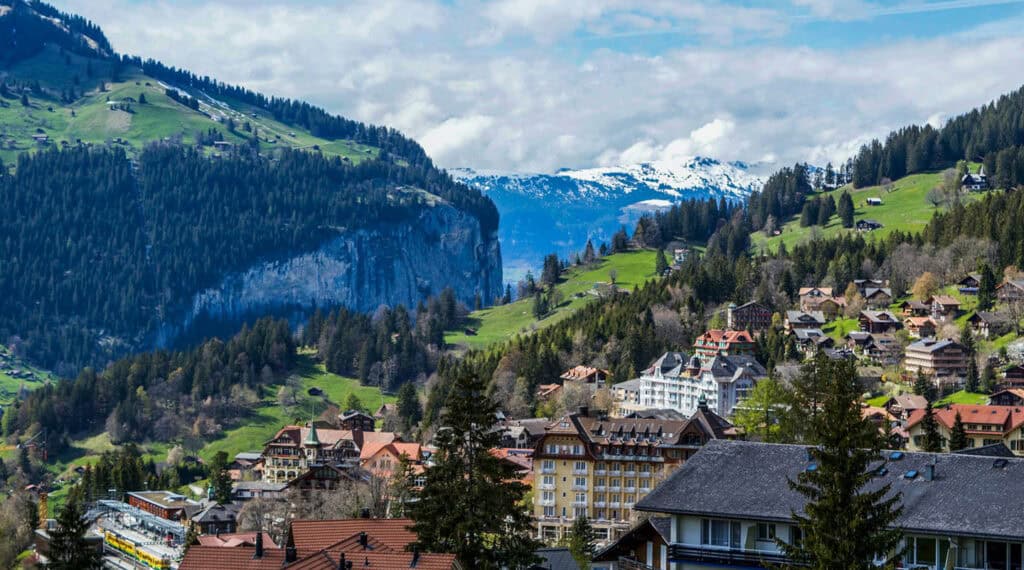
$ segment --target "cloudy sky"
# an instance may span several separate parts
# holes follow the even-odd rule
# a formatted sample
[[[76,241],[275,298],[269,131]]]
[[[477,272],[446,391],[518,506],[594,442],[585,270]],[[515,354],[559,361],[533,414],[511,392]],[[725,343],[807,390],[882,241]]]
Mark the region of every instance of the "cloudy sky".
[[[778,164],[807,160],[817,163],[845,157],[864,140],[908,123],[939,122],[1024,84],[1024,0],[495,0],[483,3],[464,0],[269,0],[53,0],[58,7],[86,16],[101,25],[118,51],[145,56],[267,93],[304,99],[348,117],[394,126],[420,141],[441,166],[539,172],[696,155]]]

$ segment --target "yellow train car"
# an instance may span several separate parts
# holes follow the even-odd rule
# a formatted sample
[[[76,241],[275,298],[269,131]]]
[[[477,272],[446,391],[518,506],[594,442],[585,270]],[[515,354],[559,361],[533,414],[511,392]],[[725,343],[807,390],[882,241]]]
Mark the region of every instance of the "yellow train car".
[[[171,563],[168,559],[151,554],[131,540],[116,533],[108,530],[104,535],[104,540],[106,545],[130,558],[139,562],[155,570],[169,570],[171,567]]]

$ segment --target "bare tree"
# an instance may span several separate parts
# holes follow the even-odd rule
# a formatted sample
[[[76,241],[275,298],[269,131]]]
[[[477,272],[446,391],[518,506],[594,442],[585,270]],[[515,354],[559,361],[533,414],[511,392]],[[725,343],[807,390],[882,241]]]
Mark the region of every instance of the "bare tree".
[[[927,191],[924,200],[934,208],[936,208],[945,202],[945,197],[941,187],[937,186]]]

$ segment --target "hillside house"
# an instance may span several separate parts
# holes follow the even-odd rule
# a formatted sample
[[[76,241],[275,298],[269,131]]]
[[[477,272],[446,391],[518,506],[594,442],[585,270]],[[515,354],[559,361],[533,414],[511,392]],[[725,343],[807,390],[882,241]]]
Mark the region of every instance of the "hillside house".
[[[875,220],[869,219],[863,219],[857,221],[854,226],[857,231],[862,232],[867,232],[874,231],[880,229],[884,227],[881,223]]]
[[[817,310],[816,307],[821,300],[834,297],[832,287],[803,287],[798,290],[801,310],[808,311]]]
[[[889,365],[896,364],[900,358],[900,344],[895,335],[887,333],[874,333],[870,335],[870,340],[863,349],[863,356],[868,359],[883,365]]]
[[[890,397],[883,405],[891,414],[901,420],[908,419],[915,410],[924,410],[927,406],[927,400],[923,395],[909,394],[901,394],[901,395]]]
[[[1018,303],[1024,300],[1024,280],[1019,279],[1005,281],[996,287],[996,294],[999,301],[1003,303]]]
[[[901,303],[899,307],[904,317],[916,317],[929,316],[931,312],[931,307],[927,303],[913,300],[908,300]]]
[[[668,559],[668,546],[671,540],[671,517],[652,517],[641,522],[610,544],[596,553],[591,564],[591,570],[626,570],[636,568],[648,570],[670,570]]]
[[[801,328],[793,330],[793,334],[798,348],[802,353],[809,356],[815,354],[820,350],[833,347],[835,343],[833,339],[824,333],[821,329],[815,328]]]
[[[734,304],[730,304],[727,311],[727,325],[729,329],[736,330],[741,330],[760,331],[768,329],[771,325],[772,313],[767,307],[755,301],[752,301],[739,306]]]
[[[754,339],[747,330],[719,330],[713,329],[706,332],[696,339],[694,345],[695,351],[703,360],[718,356],[753,355],[754,351]]]
[[[870,311],[866,310],[861,312],[859,319],[859,325],[861,330],[874,334],[894,332],[898,330],[902,327],[902,323],[898,317],[889,311]]]
[[[639,380],[639,406],[636,411],[650,409],[668,409],[675,410],[686,416],[692,415],[699,407],[701,402],[705,402],[710,409],[721,415],[729,415],[737,403],[749,395],[756,383],[767,376],[766,370],[750,355],[719,355],[709,358],[702,358],[696,355],[687,358],[685,354],[677,352],[667,352],[641,373]]]
[[[785,319],[785,329],[790,332],[801,329],[820,329],[826,324],[826,320],[822,312],[818,311],[802,312],[804,311],[787,311]]]
[[[1024,406],[1024,388],[1009,388],[993,393],[989,399],[989,405],[998,406]]]
[[[982,191],[988,189],[988,179],[983,166],[979,168],[979,172],[973,174],[969,172],[963,175],[961,182],[961,188],[965,191]]]
[[[559,377],[564,381],[603,385],[605,381],[611,373],[607,370],[582,365],[578,365],[562,373]]]
[[[875,309],[886,309],[892,302],[893,298],[891,289],[886,287],[879,288],[873,287],[866,287],[862,293],[866,303],[867,307]]]
[[[904,327],[907,331],[910,337],[919,339],[935,336],[937,329],[937,323],[930,317],[909,317],[904,320]]]
[[[614,403],[614,408],[611,415],[615,417],[625,417],[637,412],[642,411],[647,408],[640,403],[640,398],[641,386],[644,382],[639,378],[612,384],[611,390]]]
[[[1002,373],[1002,385],[1004,388],[1015,387],[1024,387],[1024,366],[1017,364],[1012,364],[1004,369]]]
[[[948,451],[948,443],[957,413],[959,413],[967,434],[968,448],[975,448],[1003,443],[1016,455],[1024,455],[1024,434],[1021,429],[1024,424],[1024,408],[1017,406],[977,405],[954,404],[934,409],[934,413],[943,441],[943,450]],[[910,437],[907,448],[912,451],[919,451],[923,445],[924,429],[921,423],[925,416],[927,410],[916,410],[907,421],[906,429]]]
[[[966,375],[967,367],[967,356],[964,346],[951,339],[938,340],[930,337],[911,344],[905,350],[904,369],[911,374],[921,373],[937,378],[953,379],[960,378]]]
[[[938,295],[930,298],[928,302],[931,307],[932,318],[939,322],[944,322],[955,319],[959,315],[960,303],[957,299],[950,296],[942,295]]]
[[[535,394],[537,401],[548,401],[559,398],[561,397],[562,389],[562,384],[540,384],[537,388]]]
[[[968,317],[967,322],[972,329],[975,336],[986,339],[993,337],[997,337],[1007,333],[1012,329],[1012,324],[1010,318],[1006,314],[999,312],[978,311]]]
[[[881,206],[883,203],[882,199],[878,197],[870,197],[866,199],[866,204],[869,206]]]
[[[353,431],[374,431],[375,427],[375,421],[373,417],[366,413],[358,410],[349,410],[338,415],[338,425],[339,429]]]
[[[674,570],[722,568],[771,568],[796,566],[776,540],[793,543],[802,537],[791,516],[805,511],[806,498],[788,484],[815,464],[806,446],[713,440],[635,506],[638,510],[672,518],[668,560]],[[1024,556],[1024,460],[965,454],[887,452],[878,477],[868,483],[866,493],[886,487],[905,507],[892,525],[902,534],[894,567],[918,570],[1016,568]]]
[[[861,295],[866,295],[867,289],[874,289],[886,287],[888,285],[887,281],[879,279],[854,279],[853,283]]]
[[[981,281],[981,275],[978,273],[969,273],[957,283],[958,290],[961,294],[970,295],[977,295]]]

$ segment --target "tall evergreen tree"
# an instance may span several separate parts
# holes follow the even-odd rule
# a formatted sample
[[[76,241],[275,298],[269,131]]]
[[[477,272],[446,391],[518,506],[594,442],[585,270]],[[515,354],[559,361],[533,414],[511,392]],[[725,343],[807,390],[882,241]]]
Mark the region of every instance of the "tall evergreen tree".
[[[101,568],[100,557],[95,548],[84,539],[90,523],[84,519],[85,513],[80,489],[76,488],[69,495],[56,520],[56,528],[51,535],[49,562],[45,568],[60,570],[88,570]]]
[[[962,421],[961,415],[958,410],[956,414],[953,429],[952,427],[949,443],[950,451],[958,451],[968,447],[967,437],[964,425]]]
[[[469,372],[461,372],[453,382],[435,439],[437,450],[434,464],[425,471],[426,480],[417,502],[411,506],[412,529],[418,537],[418,546],[425,551],[455,553],[464,567],[483,570],[514,569],[526,568],[535,561],[534,551],[539,545],[531,536],[532,526],[529,515],[518,505],[529,488],[515,479],[513,469],[488,451],[499,446],[501,434],[492,428],[499,407],[485,395],[485,383]]]
[[[936,394],[936,390],[934,385],[930,378],[924,374],[920,369],[918,371],[913,388],[914,394],[924,396],[929,401],[935,400]]]
[[[658,249],[655,260],[655,272],[657,276],[662,276],[669,267],[664,249]]]
[[[941,452],[943,449],[943,441],[931,402],[929,401],[926,407],[924,418],[922,419],[923,439],[922,450],[928,452]]]
[[[407,382],[402,385],[397,394],[397,410],[398,414],[404,421],[408,430],[411,430],[422,418],[422,408],[415,387],[412,382]]]
[[[852,228],[854,224],[854,206],[852,198],[848,192],[845,191],[841,194],[837,208],[841,223],[844,228]]]
[[[582,262],[586,264],[591,264],[597,259],[594,247],[591,240],[589,238],[586,243],[585,249],[584,253],[582,257]]]
[[[596,538],[593,528],[586,516],[582,516],[575,519],[570,529],[567,542],[567,545],[572,556],[581,570],[589,570],[595,549],[594,543]]]
[[[816,469],[802,471],[789,485],[807,499],[803,514],[793,513],[793,520],[802,532],[802,540],[793,544],[780,540],[780,547],[794,560],[815,570],[852,569],[875,569],[875,557],[888,560],[889,565],[893,565],[902,532],[892,527],[902,512],[899,494],[890,496],[891,484],[866,488],[879,474],[870,465],[880,459],[883,441],[875,425],[861,416],[856,366],[852,361],[833,361],[819,356],[808,371],[821,377],[810,393],[796,402],[817,402],[821,410],[803,410],[814,447],[808,449]]]
[[[987,263],[982,266],[978,294],[978,302],[977,306],[978,310],[988,310],[995,304],[995,298],[996,278],[990,266]]]
[[[216,453],[208,468],[208,475],[212,492],[212,500],[221,504],[227,504],[231,502],[232,498],[232,482],[228,469],[228,457],[226,452],[221,451]]]

